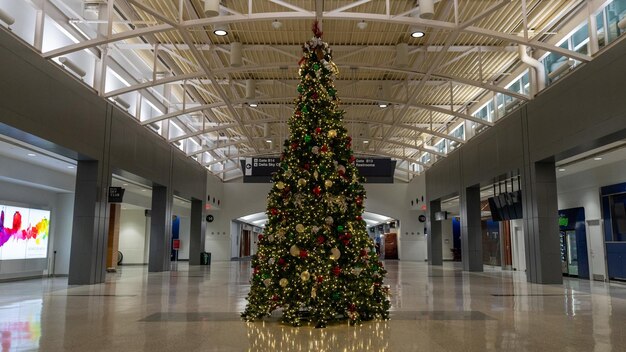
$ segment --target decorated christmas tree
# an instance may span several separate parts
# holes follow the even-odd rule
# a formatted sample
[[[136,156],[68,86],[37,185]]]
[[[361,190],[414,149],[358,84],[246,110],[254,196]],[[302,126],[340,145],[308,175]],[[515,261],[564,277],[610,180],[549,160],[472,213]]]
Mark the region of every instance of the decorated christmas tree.
[[[261,318],[282,307],[282,321],[297,326],[304,321],[315,322],[317,327],[325,327],[326,323],[347,318],[351,324],[374,319],[388,319],[388,288],[382,285],[386,272],[375,251],[373,241],[369,238],[363,216],[365,193],[351,148],[351,140],[342,122],[344,112],[339,109],[334,80],[338,74],[338,68],[332,61],[331,50],[321,38],[322,34],[316,22],[313,27],[314,37],[303,46],[304,55],[300,61],[298,95],[295,104],[295,111],[289,121],[290,137],[285,142],[279,171],[273,177],[274,184],[268,196],[268,221],[263,235],[259,236],[258,252],[252,259],[253,272],[248,302],[242,317],[249,321]]]

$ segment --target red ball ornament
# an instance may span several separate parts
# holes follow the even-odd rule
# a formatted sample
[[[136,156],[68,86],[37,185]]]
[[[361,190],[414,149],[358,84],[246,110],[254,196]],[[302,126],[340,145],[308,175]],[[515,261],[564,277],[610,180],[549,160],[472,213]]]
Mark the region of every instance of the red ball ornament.
[[[273,295],[272,297],[272,301],[278,301],[279,299],[280,298],[276,295]]]
[[[292,150],[296,150],[298,147],[298,143],[295,142],[291,144],[291,146]]]
[[[278,211],[276,208],[274,208],[270,209],[270,211],[271,215],[275,216],[278,215],[279,212]]]
[[[284,258],[279,258],[278,263],[278,264],[282,266],[286,265],[286,260]]]
[[[356,305],[354,304],[350,304],[348,308],[349,311],[352,312],[356,311]]]
[[[350,143],[352,141],[352,137],[350,136],[347,137],[347,138]]]
[[[253,274],[256,274],[254,275],[258,274],[259,270],[260,270],[259,267],[255,267],[253,270]]]
[[[258,240],[261,241],[263,240],[263,236],[261,233],[258,237]]]
[[[335,266],[332,270],[332,271],[335,276],[339,276],[341,272],[341,268],[339,266]]]
[[[311,98],[315,100],[318,99],[318,94],[315,92],[314,92],[311,97]]]
[[[300,117],[302,113],[301,112],[300,110],[297,110],[295,113],[296,116],[299,117]]]
[[[322,131],[323,130],[319,127],[318,126],[315,130],[316,135],[317,134],[320,134]]]
[[[304,258],[308,257],[308,252],[305,250],[301,250],[299,254],[300,258]]]
[[[346,238],[345,237],[342,241],[344,245],[344,246],[348,246],[348,245],[350,242],[350,240]]]
[[[361,205],[363,201],[364,200],[360,197],[357,197],[355,200],[356,204]]]
[[[317,278],[317,282],[320,283],[324,282],[323,281],[323,276],[318,276]]]
[[[349,158],[350,163],[354,163],[354,162],[356,159],[354,155],[350,156],[350,160]]]
[[[317,239],[318,244],[320,244],[320,245],[325,243],[325,239],[326,240],[324,236],[318,236]]]
[[[358,215],[356,218],[356,220],[361,221],[363,220],[362,216]]]
[[[313,190],[313,193],[317,196],[319,196],[321,194],[321,190],[320,186],[316,186]]]
[[[368,254],[367,250],[363,249],[361,249],[360,252],[360,256],[363,257],[367,256]]]
[[[343,177],[345,175],[345,171],[342,169],[338,170],[338,172],[339,176]]]
[[[320,151],[324,153],[328,151],[328,147],[325,145],[323,145],[320,149]]]
[[[309,163],[305,163],[304,165],[304,169],[309,170],[310,168],[310,164]]]

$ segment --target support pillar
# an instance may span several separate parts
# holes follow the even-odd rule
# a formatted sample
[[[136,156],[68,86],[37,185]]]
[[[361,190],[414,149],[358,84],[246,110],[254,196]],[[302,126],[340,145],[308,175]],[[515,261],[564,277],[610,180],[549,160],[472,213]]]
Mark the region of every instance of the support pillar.
[[[74,216],[72,232],[69,273],[68,284],[73,285],[81,285],[101,283],[105,281],[106,267],[106,255],[109,219],[107,198],[108,190],[111,180],[111,173],[108,167],[108,163],[97,161],[78,161],[77,166],[74,208]]]
[[[430,265],[443,265],[442,244],[442,226],[441,222],[435,220],[435,213],[441,211],[441,202],[438,198],[437,200],[430,201],[429,212],[430,216],[428,224],[429,231],[428,232],[428,260]]]
[[[203,200],[193,199],[191,200],[190,229],[189,265],[200,265],[200,253],[205,250],[205,223],[203,215]]]
[[[481,216],[480,188],[478,184],[465,189],[460,196],[461,239],[462,258],[463,270],[473,272],[483,272],[483,264]]]
[[[527,278],[529,282],[543,284],[562,284],[562,278],[560,255],[556,178],[555,161],[532,162],[525,166],[524,175],[523,201],[524,207],[524,232],[526,248]]]
[[[117,267],[119,243],[120,220],[121,216],[121,204],[110,204],[109,223],[108,231],[107,260],[106,265],[107,271],[112,272],[116,272]]]
[[[149,272],[156,272],[169,271],[170,267],[171,240],[172,236],[171,230],[172,226],[172,207],[173,195],[170,188],[164,186],[154,185],[152,192],[151,225],[149,263]]]

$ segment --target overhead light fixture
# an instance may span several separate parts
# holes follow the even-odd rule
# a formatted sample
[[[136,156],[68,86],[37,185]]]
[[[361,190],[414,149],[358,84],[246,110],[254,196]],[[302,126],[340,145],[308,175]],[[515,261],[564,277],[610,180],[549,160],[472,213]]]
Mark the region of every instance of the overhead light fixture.
[[[412,27],[411,30],[411,34],[410,34],[412,38],[421,38],[425,36],[425,32],[421,29],[417,27]]]
[[[120,97],[117,97],[113,99],[115,102],[126,110],[128,110],[129,109],[131,105]]]
[[[249,107],[255,108],[259,106],[258,105],[256,102],[250,102],[248,103]]]
[[[420,0],[418,1],[419,7],[419,17],[422,19],[432,19],[434,16],[434,0]]]
[[[281,21],[280,23],[277,19],[272,22],[272,27],[276,30],[280,29],[282,26],[283,25]]]
[[[595,157],[594,159],[595,161],[599,161],[603,159],[602,157]]]
[[[388,103],[384,102],[379,102],[378,104],[380,108],[386,108],[388,107]]]
[[[564,168],[559,168],[558,170],[559,172],[563,172],[567,170]]]
[[[368,24],[368,23],[363,20],[361,20],[361,21],[357,23],[357,27],[361,30],[365,30],[367,28]]]
[[[230,45],[230,63],[232,67],[240,67],[243,65],[242,56],[242,44],[239,42],[232,42]]]
[[[219,8],[220,4],[220,0],[204,0],[204,10],[205,16],[210,17],[215,17],[219,15],[220,13]]]
[[[0,20],[5,23],[8,25],[6,26],[10,26],[15,23],[15,18],[13,17],[5,11],[1,9],[0,10]]]
[[[67,57],[59,57],[59,61],[63,66],[71,71],[81,78],[85,78],[83,77],[86,76],[86,72],[77,65]]]
[[[364,140],[363,143],[365,144],[369,144],[369,141],[368,140]]]
[[[75,169],[75,166],[71,165],[67,166],[68,169]]]
[[[124,183],[123,186],[128,186],[128,183]]]
[[[272,143],[272,140],[268,139],[265,141],[268,143]]]
[[[34,153],[28,153],[27,155],[31,157],[35,157],[37,155]]]
[[[223,23],[217,23],[219,24],[214,24],[213,29],[214,27],[213,33],[218,36],[226,36],[228,33],[228,25]]]

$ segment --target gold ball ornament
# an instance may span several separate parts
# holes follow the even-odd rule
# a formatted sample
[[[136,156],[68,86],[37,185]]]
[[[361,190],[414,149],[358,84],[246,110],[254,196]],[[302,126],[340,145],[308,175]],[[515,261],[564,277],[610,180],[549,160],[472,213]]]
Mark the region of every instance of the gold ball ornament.
[[[330,216],[329,216],[325,218],[325,223],[328,225],[332,225],[334,221],[332,217]]]
[[[333,129],[328,131],[328,137],[333,138],[337,136],[337,131]]]
[[[285,287],[288,285],[288,280],[286,278],[282,278],[279,282],[279,285],[284,288]]]
[[[280,190],[283,190],[285,188],[285,184],[281,181],[280,181],[276,183],[276,188]]]
[[[331,249],[331,253],[330,258],[333,260],[338,260],[340,258],[341,254],[341,253],[339,249],[335,247]]]
[[[302,281],[308,281],[310,278],[310,273],[307,271],[305,271],[301,273],[300,277]]]
[[[296,245],[292,245],[290,248],[290,254],[295,257],[299,256],[300,254],[300,248]]]
[[[300,178],[298,181],[298,185],[300,186],[304,186],[308,183],[307,182],[304,178]]]
[[[320,174],[316,171],[314,171],[313,175],[316,180],[318,179],[319,175]]]
[[[324,184],[326,188],[328,188],[332,187],[333,183],[331,180],[326,180]]]
[[[296,227],[296,231],[300,233],[303,233],[305,230],[305,228],[303,224],[297,224]]]
[[[316,298],[317,297],[316,290],[314,287],[311,291],[311,296],[312,298]]]
[[[271,281],[270,279],[266,279],[264,280],[263,281],[264,285],[267,287],[271,285]]]

